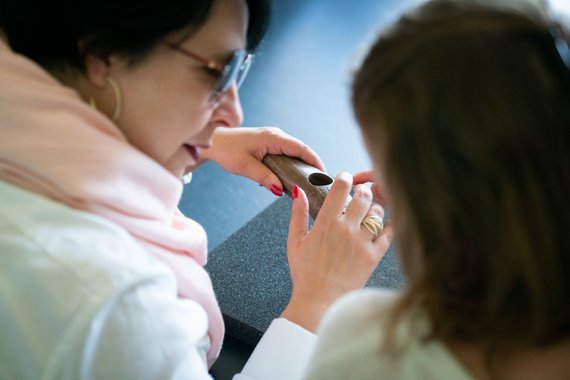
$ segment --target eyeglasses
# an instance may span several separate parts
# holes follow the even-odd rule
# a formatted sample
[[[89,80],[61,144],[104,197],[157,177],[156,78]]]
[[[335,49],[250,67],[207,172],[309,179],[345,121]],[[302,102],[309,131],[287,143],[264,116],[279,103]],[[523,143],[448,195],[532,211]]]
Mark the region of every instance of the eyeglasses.
[[[249,70],[253,60],[254,55],[244,50],[235,50],[232,55],[227,64],[224,64],[213,60],[209,60],[169,42],[163,41],[165,45],[196,61],[203,63],[207,69],[213,71],[217,77],[213,90],[208,100],[211,104],[216,104],[224,93],[230,88],[235,80],[238,89],[242,84]]]
[[[557,23],[553,23],[550,28],[550,32],[553,39],[554,39],[554,43],[560,57],[567,69],[570,69],[570,37],[565,30],[561,25]]]

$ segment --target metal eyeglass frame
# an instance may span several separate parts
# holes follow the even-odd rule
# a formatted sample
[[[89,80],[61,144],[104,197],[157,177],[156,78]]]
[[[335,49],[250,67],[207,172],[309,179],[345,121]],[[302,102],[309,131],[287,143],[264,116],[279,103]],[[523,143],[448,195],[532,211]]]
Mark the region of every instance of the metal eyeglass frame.
[[[213,90],[209,98],[209,102],[213,103],[217,103],[221,97],[231,86],[235,80],[237,88],[239,88],[247,75],[253,61],[254,54],[249,53],[245,50],[241,49],[233,51],[228,63],[224,64],[216,61],[207,59],[175,44],[166,41],[162,41],[166,46],[181,53],[185,56],[203,64],[208,69],[216,71],[219,75]]]

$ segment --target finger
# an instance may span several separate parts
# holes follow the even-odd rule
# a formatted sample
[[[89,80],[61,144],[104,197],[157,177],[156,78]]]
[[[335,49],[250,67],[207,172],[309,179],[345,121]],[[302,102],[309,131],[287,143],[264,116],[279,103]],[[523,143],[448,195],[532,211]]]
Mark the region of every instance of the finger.
[[[394,235],[393,225],[391,221],[389,220],[385,222],[383,230],[377,238],[372,242],[374,246],[376,251],[383,257],[389,248],[392,243]]]
[[[383,206],[385,205],[385,199],[384,194],[382,190],[376,181],[372,170],[366,170],[368,171],[363,171],[355,173],[353,177],[353,185],[357,185],[369,182],[373,182],[371,188],[373,197],[375,201]]]
[[[385,200],[383,192],[380,187],[377,183],[373,183],[371,187],[371,189],[373,196],[377,203],[382,204],[380,205],[385,206]]]
[[[374,181],[373,177],[372,170],[366,170],[368,171],[363,171],[355,173],[353,176],[353,185],[356,185]]]
[[[308,231],[309,215],[309,206],[307,196],[301,188],[297,187],[297,196],[292,200],[291,218],[289,226],[288,247],[296,247],[302,240]]]
[[[247,177],[258,183],[277,196],[282,196],[283,192],[283,186],[281,182],[277,176],[266,166],[263,163],[252,158],[248,163],[244,173]]]
[[[357,185],[354,190],[353,197],[348,206],[345,214],[346,218],[352,221],[358,225],[360,225],[361,222],[368,213],[372,200],[372,193],[370,189],[365,185]]]
[[[383,231],[384,225],[383,226],[384,211],[383,207],[378,204],[373,204],[369,208],[367,212],[365,217],[361,221],[361,231],[364,236],[374,241]]]
[[[317,154],[308,146],[303,144],[299,153],[298,156],[300,159],[308,164],[317,168],[326,173],[326,168],[323,162]]]
[[[270,135],[272,141],[267,143],[268,149],[268,153],[275,154],[283,154],[291,157],[295,157],[300,159],[308,164],[326,172],[326,169],[324,164],[318,155],[308,146],[297,139],[284,133],[276,128],[280,132],[273,131]]]
[[[374,215],[379,217],[382,219],[384,219],[385,213],[384,209],[380,204],[374,203],[370,206],[367,215]]]
[[[352,186],[352,176],[346,172],[342,172],[337,175],[325,200],[319,212],[319,216],[323,213],[325,219],[339,217],[343,211]]]

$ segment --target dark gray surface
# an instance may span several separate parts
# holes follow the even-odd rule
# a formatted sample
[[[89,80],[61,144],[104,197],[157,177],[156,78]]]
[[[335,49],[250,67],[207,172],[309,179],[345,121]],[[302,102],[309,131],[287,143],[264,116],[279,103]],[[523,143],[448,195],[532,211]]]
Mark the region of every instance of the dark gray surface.
[[[232,336],[249,344],[255,345],[272,320],[277,317],[286,306],[291,289],[291,283],[287,262],[286,247],[287,233],[290,217],[291,200],[286,196],[272,204],[255,218],[234,234],[211,253],[210,260],[206,268],[210,274],[225,318],[228,331]],[[404,283],[391,249],[383,259],[366,286],[400,289]]]

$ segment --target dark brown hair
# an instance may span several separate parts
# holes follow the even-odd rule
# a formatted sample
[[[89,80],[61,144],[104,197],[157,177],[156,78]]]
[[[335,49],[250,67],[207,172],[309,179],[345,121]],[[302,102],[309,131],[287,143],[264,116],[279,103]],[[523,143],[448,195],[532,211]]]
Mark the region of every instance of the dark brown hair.
[[[442,340],[453,339],[483,343],[491,351],[509,352],[522,344],[551,344],[570,336],[570,143],[570,75],[557,50],[547,22],[537,14],[503,10],[465,1],[435,0],[405,15],[376,41],[356,75],[353,86],[353,106],[375,166],[381,170],[386,183],[400,256],[409,284],[395,310],[395,318],[413,310],[420,310],[427,315],[433,330],[431,337]]]
[[[180,30],[196,31],[207,21],[214,0],[194,0],[190,1],[170,0],[142,0],[132,1],[100,0],[95,2],[84,0],[55,0],[51,1],[39,0],[1,0],[0,5],[0,31],[5,33],[13,50],[30,58],[45,67],[55,67],[66,65],[75,69],[84,70],[84,56],[89,53],[104,57],[117,53],[129,58],[132,64],[142,62],[163,37],[170,33]],[[254,51],[262,40],[268,26],[270,13],[269,0],[243,0],[249,9],[249,24],[247,32],[247,50]],[[81,52],[79,48],[80,42],[84,44]]]

